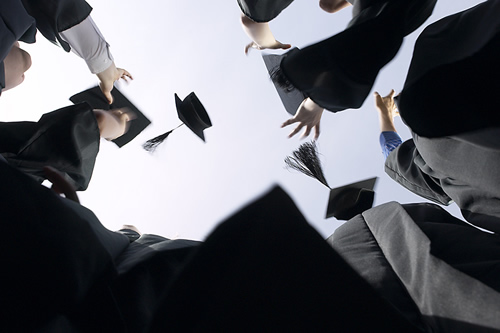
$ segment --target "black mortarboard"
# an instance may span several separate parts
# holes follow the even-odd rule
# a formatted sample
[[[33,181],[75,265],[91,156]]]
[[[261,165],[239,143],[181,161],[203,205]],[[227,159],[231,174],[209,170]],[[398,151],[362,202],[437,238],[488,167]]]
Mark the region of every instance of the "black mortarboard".
[[[136,106],[129,101],[116,87],[112,91],[113,103],[110,105],[100,89],[99,85],[81,92],[70,97],[70,100],[74,103],[87,102],[94,109],[103,109],[105,110],[121,108],[127,108],[135,114],[136,118],[130,121],[130,126],[127,132],[123,135],[113,140],[112,141],[119,147],[121,147],[128,143],[132,140],[148,126],[151,122],[143,113],[138,110]]]
[[[271,54],[263,54],[262,57],[275,87],[282,102],[286,110],[289,114],[294,115],[300,105],[306,97],[303,93],[288,82],[281,72],[280,64],[283,58],[287,56],[291,52],[299,50],[298,48],[294,48],[288,52],[281,55]]]
[[[331,189],[325,218],[334,217],[339,220],[348,220],[357,215],[372,207],[375,193],[373,189],[376,183],[377,177],[376,177],[353,183],[337,188]]]
[[[174,94],[177,111],[179,119],[194,133],[205,142],[204,129],[211,127],[212,125],[211,121],[206,110],[194,92],[192,92],[183,100],[180,99],[177,94]],[[163,142],[173,130],[181,126],[182,124],[165,133],[147,141],[147,142],[143,144],[143,148],[151,152],[155,150],[157,146]]]
[[[332,189],[329,186],[323,173],[315,141],[303,143],[291,156],[285,157],[285,163],[288,167],[299,171],[313,178],[315,178],[331,190],[326,214],[325,218],[334,217],[339,220],[347,220],[355,216],[372,207],[375,193],[373,190],[377,177]]]

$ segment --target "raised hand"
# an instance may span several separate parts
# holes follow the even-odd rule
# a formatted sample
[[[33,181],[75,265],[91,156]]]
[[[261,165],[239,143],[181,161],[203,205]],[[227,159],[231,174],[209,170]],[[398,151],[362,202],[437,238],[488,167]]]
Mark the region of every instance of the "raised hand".
[[[314,138],[318,139],[320,132],[320,122],[322,114],[324,109],[318,105],[308,97],[301,103],[294,117],[290,118],[281,125],[282,128],[297,122],[298,124],[295,129],[290,133],[288,137],[291,138],[296,134],[305,126],[305,130],[301,137],[302,139],[310,135],[312,129],[316,130]]]
[[[120,79],[127,81],[129,79],[134,80],[130,73],[126,70],[121,68],[117,68],[113,62],[111,66],[103,72],[96,74],[100,81],[99,85],[103,93],[110,104],[113,102],[113,98],[111,92],[114,86],[114,82]]]

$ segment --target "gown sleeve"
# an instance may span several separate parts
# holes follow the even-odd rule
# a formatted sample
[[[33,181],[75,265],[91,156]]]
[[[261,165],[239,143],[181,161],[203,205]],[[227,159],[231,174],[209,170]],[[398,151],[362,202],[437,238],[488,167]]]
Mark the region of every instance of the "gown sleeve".
[[[393,150],[388,156],[385,163],[385,172],[395,181],[412,192],[424,198],[439,204],[448,205],[453,201],[444,191],[440,184],[439,180],[426,174],[422,169],[426,164],[416,147],[413,140],[411,139],[406,141]]]

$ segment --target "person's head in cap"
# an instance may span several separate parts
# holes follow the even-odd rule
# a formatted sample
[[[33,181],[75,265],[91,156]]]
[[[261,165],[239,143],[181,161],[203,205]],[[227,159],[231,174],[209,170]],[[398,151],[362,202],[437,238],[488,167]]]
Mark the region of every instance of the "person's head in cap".
[[[28,52],[20,48],[19,42],[16,41],[3,61],[4,71],[4,82],[2,82],[2,92],[16,87],[24,81],[24,74],[31,66],[31,57]]]

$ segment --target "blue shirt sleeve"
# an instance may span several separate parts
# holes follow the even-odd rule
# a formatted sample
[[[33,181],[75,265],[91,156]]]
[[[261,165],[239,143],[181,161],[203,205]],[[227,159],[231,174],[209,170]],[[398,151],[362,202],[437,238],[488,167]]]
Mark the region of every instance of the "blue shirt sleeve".
[[[400,136],[395,132],[391,131],[385,131],[380,133],[380,144],[385,160],[389,155],[390,153],[400,145],[402,144],[402,140]]]

